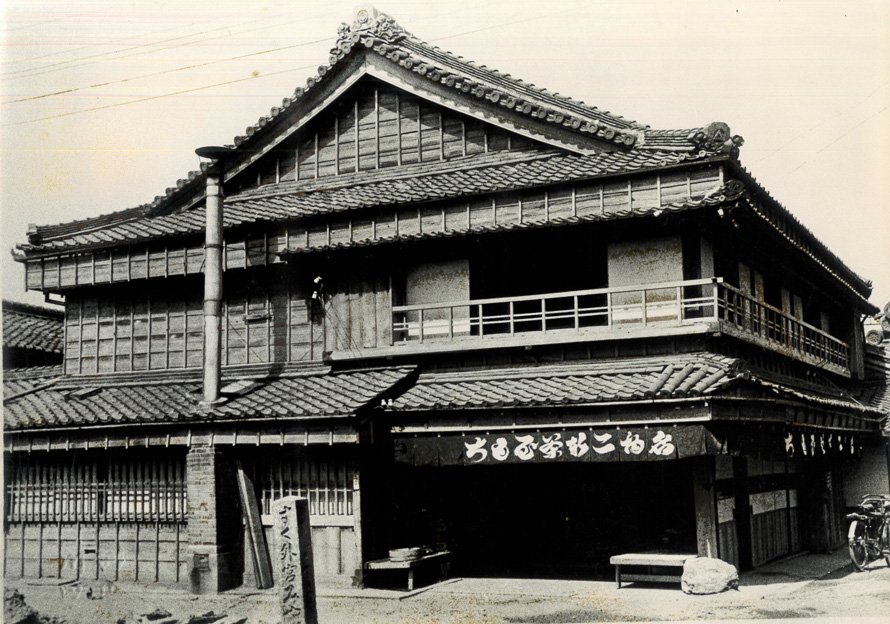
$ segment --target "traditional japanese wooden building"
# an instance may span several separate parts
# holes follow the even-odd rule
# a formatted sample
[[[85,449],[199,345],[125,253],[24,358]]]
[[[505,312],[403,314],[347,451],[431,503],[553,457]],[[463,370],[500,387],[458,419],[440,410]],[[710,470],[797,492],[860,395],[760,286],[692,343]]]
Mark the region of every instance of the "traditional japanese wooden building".
[[[683,130],[657,130],[531,85],[428,45],[382,14],[361,9],[314,77],[235,140],[230,156],[180,180],[151,204],[76,222],[32,228],[17,252],[31,289],[65,297],[64,369],[61,374],[8,381],[4,398],[6,470],[6,575],[130,579],[216,591],[254,581],[253,552],[263,550],[256,531],[244,530],[237,478],[256,495],[260,524],[268,527],[271,500],[294,493],[309,498],[317,576],[362,581],[362,564],[400,546],[447,545],[459,574],[580,575],[603,573],[610,555],[641,550],[712,553],[746,568],[805,548],[825,549],[843,542],[843,475],[879,432],[887,407],[859,400],[865,370],[862,316],[878,311],[868,300],[871,289],[762,187],[738,160],[742,140],[721,122]],[[221,402],[201,406],[205,198],[217,176],[224,192]]]

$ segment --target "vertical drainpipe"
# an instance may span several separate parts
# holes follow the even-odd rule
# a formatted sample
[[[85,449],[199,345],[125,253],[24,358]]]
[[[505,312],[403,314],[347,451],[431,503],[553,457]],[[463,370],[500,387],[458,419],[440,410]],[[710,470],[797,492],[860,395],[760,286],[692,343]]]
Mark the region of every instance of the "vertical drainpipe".
[[[207,170],[205,199],[206,211],[205,242],[204,249],[204,276],[203,323],[204,337],[203,391],[202,407],[209,408],[220,402],[221,354],[221,323],[220,312],[222,295],[223,189],[225,157],[232,152],[231,148],[208,146],[195,150],[199,156],[217,161]]]

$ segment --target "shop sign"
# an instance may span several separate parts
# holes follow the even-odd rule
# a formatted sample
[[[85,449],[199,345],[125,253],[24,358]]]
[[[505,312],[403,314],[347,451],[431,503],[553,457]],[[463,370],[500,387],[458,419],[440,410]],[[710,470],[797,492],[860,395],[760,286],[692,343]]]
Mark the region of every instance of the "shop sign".
[[[673,435],[660,429],[651,436],[632,431],[604,432],[588,432],[566,433],[561,432],[514,434],[495,436],[477,436],[465,442],[464,463],[496,463],[510,461],[516,463],[565,459],[586,460],[588,455],[614,461],[616,455],[621,455],[628,459],[635,457],[671,458],[675,456],[676,446],[673,441]]]
[[[642,461],[675,459],[681,457],[707,454],[715,442],[701,426],[682,427],[563,430],[559,431],[522,431],[485,433],[456,436],[404,438],[396,440],[395,460],[418,465],[482,465],[593,461]]]
[[[856,455],[858,445],[858,441],[854,435],[847,433],[800,431],[786,431],[783,438],[786,457],[809,458],[844,455]]]

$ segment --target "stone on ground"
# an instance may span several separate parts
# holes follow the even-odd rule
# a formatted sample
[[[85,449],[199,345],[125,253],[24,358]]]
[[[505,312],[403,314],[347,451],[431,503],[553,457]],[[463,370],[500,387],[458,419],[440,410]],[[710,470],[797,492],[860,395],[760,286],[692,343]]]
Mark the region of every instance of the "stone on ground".
[[[64,621],[53,617],[42,616],[25,602],[24,597],[19,591],[5,587],[4,596],[4,612],[3,621],[7,624],[64,624]]]
[[[738,589],[738,571],[733,565],[718,559],[712,558],[698,557],[685,561],[681,582],[682,592],[689,594],[710,594],[719,593],[731,589]]]

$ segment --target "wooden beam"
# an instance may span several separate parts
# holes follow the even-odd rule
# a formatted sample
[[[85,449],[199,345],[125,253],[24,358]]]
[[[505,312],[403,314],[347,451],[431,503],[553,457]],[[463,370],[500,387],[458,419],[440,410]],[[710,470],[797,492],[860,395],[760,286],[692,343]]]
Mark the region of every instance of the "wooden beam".
[[[247,525],[250,551],[255,572],[258,589],[265,589],[273,586],[271,563],[267,547],[255,491],[252,481],[243,469],[240,459],[237,459],[237,476],[242,508]]]

